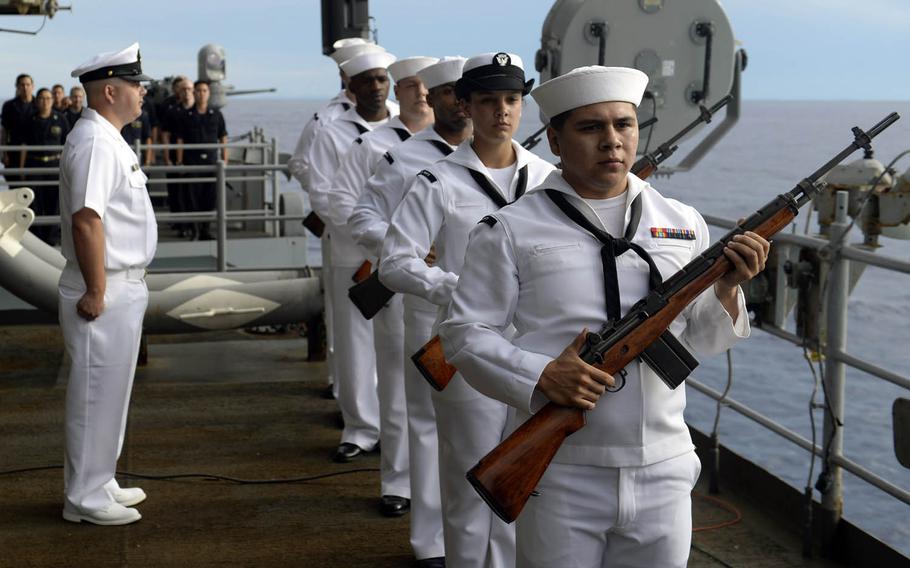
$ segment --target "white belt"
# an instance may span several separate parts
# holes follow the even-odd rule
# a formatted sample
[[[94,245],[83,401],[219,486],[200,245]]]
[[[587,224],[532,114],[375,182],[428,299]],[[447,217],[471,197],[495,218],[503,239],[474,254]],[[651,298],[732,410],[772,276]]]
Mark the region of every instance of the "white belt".
[[[120,270],[115,270],[105,269],[106,280],[121,280],[140,281],[144,280],[146,273],[146,268],[134,267]],[[84,280],[79,267],[77,263],[68,261],[63,270],[61,278],[61,282],[67,283],[71,285],[84,286]]]
[[[147,271],[144,267],[142,268],[134,267],[121,270],[106,270],[106,278],[109,280],[117,279],[128,280],[144,280]]]

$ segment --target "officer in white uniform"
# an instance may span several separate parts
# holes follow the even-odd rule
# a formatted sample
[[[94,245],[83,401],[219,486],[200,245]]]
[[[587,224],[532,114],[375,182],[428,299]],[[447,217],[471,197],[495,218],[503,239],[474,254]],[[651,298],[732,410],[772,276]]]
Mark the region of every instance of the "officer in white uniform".
[[[473,138],[462,143],[453,154],[421,171],[394,214],[383,244],[379,277],[391,289],[421,297],[437,306],[439,321],[446,312],[462,266],[469,232],[483,216],[521,197],[527,189],[539,185],[554,168],[512,139],[521,121],[523,97],[529,93],[534,80],[526,81],[521,59],[513,53],[485,53],[468,59],[455,89],[473,123]],[[456,376],[443,392],[432,391],[439,443],[439,461],[447,567],[502,567],[514,565],[514,529],[497,518],[467,482],[463,473],[500,442],[506,424],[507,406],[501,402],[482,395]],[[435,242],[436,262],[431,268],[422,260]]]
[[[122,127],[140,116],[145,89],[140,82],[152,80],[141,72],[138,43],[121,51],[99,54],[71,72],[85,87],[89,103],[66,141],[60,164],[60,209],[62,229],[62,252],[67,261],[59,283],[59,317],[71,365],[66,397],[65,432],[65,497],[63,518],[75,522],[86,521],[101,525],[120,525],[134,522],[142,518],[134,506],[147,497],[140,488],[120,488],[114,476],[122,444],[148,293],[144,278],[145,268],[154,257],[157,241],[157,228],[143,173],[133,151],[120,134]]]
[[[374,448],[379,440],[379,415],[372,322],[365,320],[347,296],[353,274],[366,258],[344,230],[340,230],[330,221],[325,224],[331,257],[331,304],[335,353],[333,369],[339,406],[344,420],[342,439],[334,457],[337,462],[347,462]],[[389,86],[387,68],[396,58],[385,51],[360,54],[342,63],[342,70],[350,77],[349,88],[355,95],[358,105],[339,116],[316,135],[310,155],[310,201],[314,211],[325,221],[332,217],[328,199],[334,178],[344,156],[358,137],[384,124],[398,112],[398,105],[387,101]]]
[[[318,131],[344,112],[353,108],[355,101],[354,96],[348,88],[349,78],[340,67],[341,63],[361,53],[385,51],[384,49],[361,38],[347,38],[336,41],[333,45],[334,50],[330,56],[339,66],[339,73],[343,87],[340,92],[314,114],[305,126],[299,138],[293,155],[288,161],[289,171],[298,181],[305,192],[309,192],[310,184],[310,171],[309,156],[313,141]],[[329,371],[327,381],[331,386],[328,392],[337,397],[333,374],[334,358],[333,321],[331,309],[325,311],[326,339],[326,365]],[[322,274],[325,305],[331,307],[331,258],[329,244],[325,237],[321,241],[322,265]]]
[[[434,124],[386,152],[369,181],[348,222],[353,237],[361,247],[378,257],[390,218],[416,175],[422,169],[450,154],[471,132],[471,123],[457,102],[454,91],[455,82],[460,78],[465,59],[461,57],[446,57],[417,73],[428,90],[428,101],[434,112]],[[405,328],[404,351],[405,389],[407,407],[411,492],[410,541],[416,557],[425,566],[439,565],[445,553],[443,536],[435,413],[430,396],[431,389],[410,360],[410,356],[431,337],[437,307],[416,296],[405,294],[403,299]]]
[[[465,261],[447,320],[439,327],[446,356],[475,388],[514,407],[509,424],[512,429],[549,401],[586,410],[587,426],[567,438],[517,521],[517,566],[576,566],[685,567],[691,540],[691,491],[701,468],[683,418],[685,388],[669,389],[648,366],[637,361],[629,365],[623,389],[603,394],[615,378],[583,362],[576,354],[584,341],[584,329],[598,330],[607,318],[622,315],[657,282],[646,257],[665,279],[706,249],[710,241],[704,219],[692,208],[664,196],[629,172],[639,143],[636,114],[648,77],[635,69],[594,67],[579,68],[544,84],[532,93],[550,124],[547,134],[552,152],[561,158],[563,170],[553,172],[541,185],[516,203],[486,217],[471,233]],[[735,267],[690,305],[669,328],[683,343],[701,353],[718,353],[750,333],[740,285],[763,269],[769,243],[754,233],[745,233],[724,251]],[[631,241],[645,250],[643,258],[633,249],[614,257],[604,253],[613,238],[621,244]],[[573,222],[564,206],[578,210],[590,229]],[[511,323],[517,330],[511,341],[502,336]]]
[[[407,416],[404,387],[404,368],[403,349],[404,329],[402,300],[399,296],[394,298],[373,319],[380,417],[381,469],[381,489],[380,512],[386,516],[400,516],[408,511],[410,500],[408,460]],[[404,141],[433,122],[433,113],[426,100],[427,92],[416,72],[438,61],[436,58],[418,56],[396,60],[387,70],[395,82],[395,95],[400,107],[400,114],[391,118],[386,124],[359,137],[343,159],[333,182],[329,197],[329,220],[338,232],[348,233],[347,221],[377,163],[388,149]],[[369,251],[363,251],[363,257],[373,259],[377,258]]]

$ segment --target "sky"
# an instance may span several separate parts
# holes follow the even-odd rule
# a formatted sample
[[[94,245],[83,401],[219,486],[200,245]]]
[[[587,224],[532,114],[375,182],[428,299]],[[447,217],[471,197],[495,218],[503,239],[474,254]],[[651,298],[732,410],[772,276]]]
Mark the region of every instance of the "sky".
[[[68,71],[96,53],[121,49],[134,41],[140,41],[145,72],[155,77],[178,74],[196,75],[196,54],[202,45],[215,42],[226,48],[227,83],[243,89],[269,87],[279,89],[272,97],[326,99],[338,91],[337,68],[322,52],[320,0],[216,0],[61,0],[61,4],[72,4],[72,11],[61,11],[34,36],[0,32],[0,99],[13,96],[15,76],[21,72],[30,72],[38,86],[75,84]],[[910,78],[906,60],[897,56],[910,51],[910,2],[903,0],[720,0],[731,22],[736,37],[750,57],[743,79],[743,97],[748,100],[905,100],[910,96]],[[537,76],[533,69],[534,53],[539,47],[542,24],[554,0],[374,0],[369,4],[381,45],[399,56],[460,54],[466,56],[487,51],[511,51],[522,56],[529,76]],[[0,28],[35,30],[42,24],[42,17],[0,17]]]

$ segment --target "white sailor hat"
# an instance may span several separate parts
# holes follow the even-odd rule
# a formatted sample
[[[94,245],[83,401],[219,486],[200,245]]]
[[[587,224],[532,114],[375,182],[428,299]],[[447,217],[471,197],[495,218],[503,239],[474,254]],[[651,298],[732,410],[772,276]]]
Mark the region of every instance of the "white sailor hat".
[[[356,43],[339,47],[331,54],[329,55],[339,66],[344,62],[362,53],[381,52],[385,52],[385,49],[373,43],[365,42],[361,43]]]
[[[538,104],[541,112],[548,120],[564,112],[587,105],[603,102],[629,102],[638,108],[648,82],[648,76],[637,69],[622,67],[587,66],[575,69],[565,74],[546,81],[530,94]]]
[[[423,69],[438,62],[439,58],[419,56],[400,59],[388,66],[388,71],[396,83],[405,78],[415,76]]]
[[[517,54],[502,52],[488,52],[469,58],[464,64],[461,77],[456,84],[456,96],[465,99],[474,91],[516,90],[521,91],[523,96],[528,94],[533,86],[534,80],[525,81],[525,76],[521,58]]]
[[[363,38],[357,37],[350,37],[346,38],[343,38],[335,41],[332,46],[334,50],[344,47],[355,45],[361,45],[371,43],[370,41]]]
[[[431,89],[444,84],[456,82],[462,75],[463,67],[466,60],[464,57],[456,56],[445,56],[436,63],[422,69],[417,73],[427,89]]]
[[[149,81],[153,79],[143,74],[141,68],[141,59],[138,43],[134,43],[121,51],[101,53],[93,57],[79,66],[71,72],[71,77],[78,77],[81,83],[110,78],[118,78],[136,82]]]
[[[374,52],[362,53],[353,57],[340,64],[340,68],[351,78],[359,74],[372,69],[382,68],[385,69],[396,60],[396,56],[384,51],[379,52]]]

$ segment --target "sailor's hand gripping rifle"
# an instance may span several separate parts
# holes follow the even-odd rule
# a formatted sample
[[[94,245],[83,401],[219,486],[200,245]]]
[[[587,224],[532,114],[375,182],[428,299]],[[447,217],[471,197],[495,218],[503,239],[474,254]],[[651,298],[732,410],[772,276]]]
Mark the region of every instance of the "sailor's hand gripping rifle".
[[[779,196],[753,214],[632,307],[621,320],[609,323],[596,333],[590,334],[579,356],[586,362],[614,375],[618,374],[630,363],[664,338],[670,324],[688,305],[733,267],[723,253],[724,247],[736,235],[751,231],[767,239],[788,225],[800,210],[820,189],[819,179],[858,148],[869,148],[871,140],[900,118],[897,113],[892,113],[868,131],[853,127],[854,139],[850,145],[788,192]],[[515,520],[566,437],[583,427],[585,423],[584,410],[556,405],[550,402],[530,418],[467,473],[467,479],[496,514],[506,522]],[[658,373],[672,389],[686,379],[683,373]]]
[[[672,155],[678,149],[677,142],[699,125],[709,123],[713,116],[717,112],[732,100],[732,95],[727,95],[710,108],[700,105],[700,116],[694,120],[652,152],[641,157],[631,168],[632,173],[644,180],[655,172],[660,164]],[[435,390],[440,391],[445,389],[457,370],[445,360],[442,346],[439,336],[434,336],[411,357],[415,365],[422,375]]]

